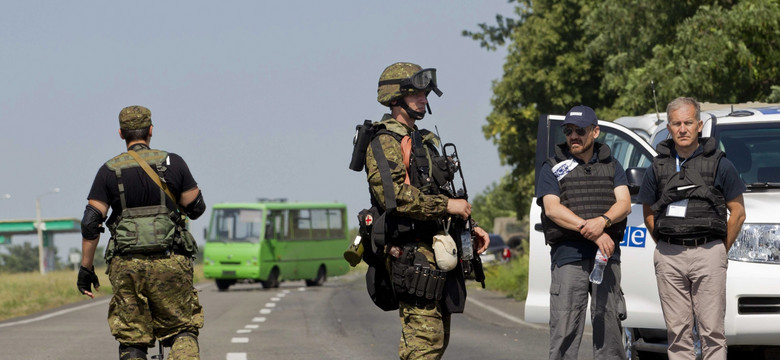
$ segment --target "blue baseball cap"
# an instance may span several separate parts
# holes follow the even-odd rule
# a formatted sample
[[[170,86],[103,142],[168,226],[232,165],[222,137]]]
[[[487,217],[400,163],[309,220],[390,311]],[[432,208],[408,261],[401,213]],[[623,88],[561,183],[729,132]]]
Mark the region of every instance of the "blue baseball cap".
[[[585,128],[591,125],[597,125],[597,118],[595,113],[593,109],[587,106],[579,105],[580,106],[575,106],[569,110],[562,125],[562,127],[568,124],[572,124],[576,126],[581,128]]]

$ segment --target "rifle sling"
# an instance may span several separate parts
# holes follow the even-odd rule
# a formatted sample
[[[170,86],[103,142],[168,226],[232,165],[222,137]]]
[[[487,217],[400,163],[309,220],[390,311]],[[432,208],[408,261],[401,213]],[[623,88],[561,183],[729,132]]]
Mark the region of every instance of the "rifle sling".
[[[127,150],[128,154],[130,154],[147,174],[165,193],[169,198],[177,207],[181,211],[180,207],[171,191],[170,190],[167,185],[162,182],[158,174],[149,166],[147,162],[140,157],[134,150]]]

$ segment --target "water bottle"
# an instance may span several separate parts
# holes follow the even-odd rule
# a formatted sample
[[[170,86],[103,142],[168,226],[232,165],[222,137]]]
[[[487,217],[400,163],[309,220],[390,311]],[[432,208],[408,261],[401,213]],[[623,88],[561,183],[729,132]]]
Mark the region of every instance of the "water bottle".
[[[465,261],[473,259],[473,250],[470,231],[466,230],[461,233],[462,258]]]
[[[604,273],[608,260],[608,258],[602,254],[601,250],[599,249],[596,255],[593,269],[589,277],[590,282],[595,284],[599,284],[602,282]]]

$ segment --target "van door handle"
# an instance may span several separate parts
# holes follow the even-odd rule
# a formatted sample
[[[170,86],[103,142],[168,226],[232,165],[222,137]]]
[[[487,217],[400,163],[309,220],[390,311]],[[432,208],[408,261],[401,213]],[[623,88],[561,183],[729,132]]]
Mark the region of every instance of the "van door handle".
[[[542,224],[541,223],[537,223],[534,225],[534,229],[537,231],[542,232],[543,230]]]

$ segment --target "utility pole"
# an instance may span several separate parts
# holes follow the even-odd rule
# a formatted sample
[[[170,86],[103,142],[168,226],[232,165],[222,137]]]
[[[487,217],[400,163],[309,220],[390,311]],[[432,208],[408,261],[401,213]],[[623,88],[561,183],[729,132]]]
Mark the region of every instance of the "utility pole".
[[[36,226],[38,239],[39,265],[40,274],[44,275],[46,273],[45,264],[45,255],[43,237],[43,226],[41,216],[41,212],[40,199],[45,196],[51,194],[57,193],[61,190],[58,188],[53,188],[53,189],[37,197],[35,202],[36,208]]]

